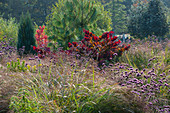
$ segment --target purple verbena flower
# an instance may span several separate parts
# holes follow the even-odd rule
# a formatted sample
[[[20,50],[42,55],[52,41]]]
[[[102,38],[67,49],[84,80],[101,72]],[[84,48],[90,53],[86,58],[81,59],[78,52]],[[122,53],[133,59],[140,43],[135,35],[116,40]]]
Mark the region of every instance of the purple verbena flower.
[[[34,58],[29,58],[29,60],[34,60]]]
[[[170,86],[166,83],[163,85],[168,86]]]
[[[141,74],[137,73],[136,75],[137,77],[141,76]]]
[[[150,66],[152,64],[150,63],[147,65]]]
[[[148,62],[152,61],[154,59],[149,59]]]
[[[163,77],[163,74],[160,74],[161,77]]]
[[[39,56],[35,56],[36,60],[38,57]]]

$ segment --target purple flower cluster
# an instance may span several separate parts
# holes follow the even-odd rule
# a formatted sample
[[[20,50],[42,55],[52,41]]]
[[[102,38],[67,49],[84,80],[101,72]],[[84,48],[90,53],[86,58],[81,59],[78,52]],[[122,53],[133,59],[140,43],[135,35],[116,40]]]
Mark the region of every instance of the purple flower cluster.
[[[17,49],[11,46],[10,45],[8,40],[8,42],[4,40],[5,41],[1,41],[0,44],[0,60],[2,60],[3,56],[6,57],[10,57],[9,58],[12,56],[12,52],[13,54],[16,50]],[[7,37],[5,36],[2,38],[4,39]],[[5,55],[6,56],[4,56],[4,55]]]
[[[127,71],[122,72],[119,77],[118,81],[119,85],[124,86],[125,86],[128,88],[132,89],[132,92],[142,98],[147,102],[146,107],[154,110],[157,112],[161,112],[165,111],[166,112],[170,110],[170,107],[165,106],[168,105],[168,100],[167,100],[164,98],[168,96],[169,92],[170,93],[168,89],[170,88],[170,86],[168,83],[168,79],[166,74],[164,73],[158,74],[156,69],[154,68],[153,68],[149,70],[144,69],[140,71],[137,69],[135,69],[130,66]],[[120,67],[119,65],[119,69],[122,69],[121,65]],[[151,62],[154,59],[150,59]]]

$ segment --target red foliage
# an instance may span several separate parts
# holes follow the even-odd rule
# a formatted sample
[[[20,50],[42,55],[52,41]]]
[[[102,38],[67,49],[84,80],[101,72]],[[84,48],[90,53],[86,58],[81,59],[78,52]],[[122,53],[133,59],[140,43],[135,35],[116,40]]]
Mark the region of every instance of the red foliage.
[[[77,52],[81,55],[79,56],[85,56],[91,51],[90,57],[91,56],[99,61],[105,59],[105,60],[109,60],[111,58],[115,57],[115,52],[119,57],[126,49],[127,51],[130,47],[130,45],[126,46],[118,47],[118,46],[121,42],[121,41],[116,39],[119,38],[116,36],[112,37],[112,36],[114,32],[112,31],[103,33],[102,36],[95,36],[92,32],[88,32],[90,31],[84,29],[83,31],[85,34],[84,40],[83,38],[81,41],[81,43],[74,42],[70,43],[69,41],[68,46],[70,49],[69,53],[70,52],[76,51]],[[85,51],[85,52],[82,51],[86,50]]]
[[[38,47],[33,46],[33,50],[35,50],[38,54],[39,58],[43,58],[44,55],[50,54],[50,49],[51,48],[47,47],[48,42],[47,38],[48,40],[48,36],[44,34],[46,33],[44,33],[43,34],[45,26],[41,27],[40,25],[38,30],[36,30],[37,35],[36,33],[36,36],[35,34],[36,40]]]

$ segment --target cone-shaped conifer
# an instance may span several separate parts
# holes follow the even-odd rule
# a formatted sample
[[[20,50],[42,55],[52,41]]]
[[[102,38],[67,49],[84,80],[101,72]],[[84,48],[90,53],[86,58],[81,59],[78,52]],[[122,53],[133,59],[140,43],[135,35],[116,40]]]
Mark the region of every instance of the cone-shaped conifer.
[[[35,46],[36,45],[34,35],[34,30],[30,14],[29,13],[28,11],[26,15],[21,14],[23,15],[21,16],[20,20],[20,24],[18,34],[17,50],[20,56],[21,54],[22,56],[22,51],[24,55],[25,54],[35,53],[34,49],[33,51],[33,46]]]

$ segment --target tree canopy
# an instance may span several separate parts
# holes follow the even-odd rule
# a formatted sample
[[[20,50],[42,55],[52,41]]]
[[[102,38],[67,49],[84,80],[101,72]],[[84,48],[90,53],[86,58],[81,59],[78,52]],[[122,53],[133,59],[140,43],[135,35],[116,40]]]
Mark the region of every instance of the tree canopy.
[[[131,8],[131,12],[129,18],[128,31],[129,31],[131,35],[142,38],[147,37],[149,35],[163,36],[167,33],[169,29],[168,30],[167,16],[165,14],[165,8],[163,4],[160,0],[151,0],[147,3],[148,2],[142,3],[138,3],[136,7],[136,5],[133,5]]]

